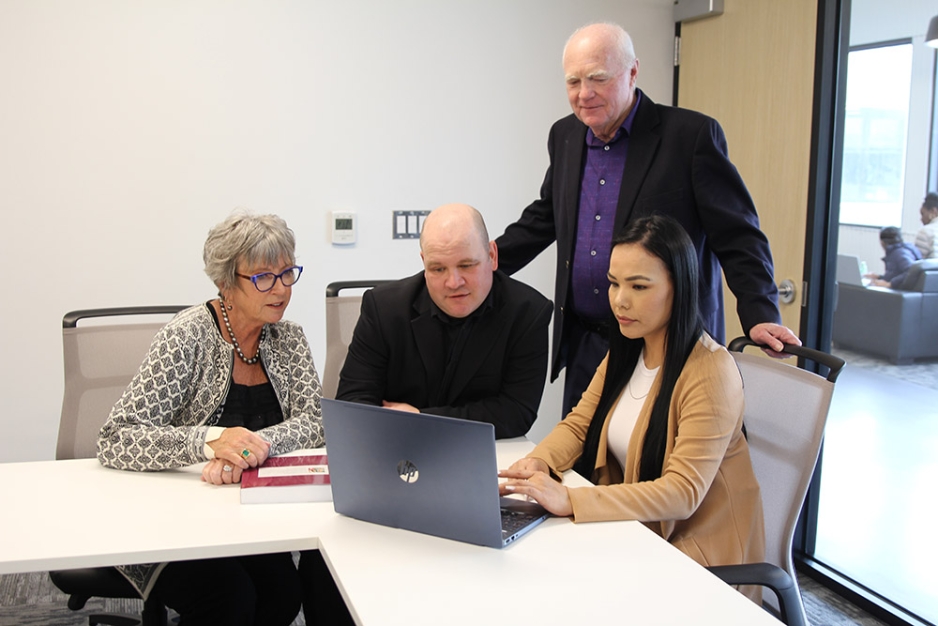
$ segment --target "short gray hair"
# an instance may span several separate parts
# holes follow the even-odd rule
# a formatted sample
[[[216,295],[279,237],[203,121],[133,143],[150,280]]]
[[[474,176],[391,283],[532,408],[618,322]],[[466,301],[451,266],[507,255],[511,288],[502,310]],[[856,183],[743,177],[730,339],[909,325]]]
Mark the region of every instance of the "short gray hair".
[[[263,264],[274,265],[284,260],[291,264],[295,262],[295,235],[283,219],[275,215],[254,215],[244,210],[236,210],[232,215],[211,229],[204,245],[203,256],[206,273],[220,291],[229,288],[237,282],[238,265],[242,262],[250,267]]]

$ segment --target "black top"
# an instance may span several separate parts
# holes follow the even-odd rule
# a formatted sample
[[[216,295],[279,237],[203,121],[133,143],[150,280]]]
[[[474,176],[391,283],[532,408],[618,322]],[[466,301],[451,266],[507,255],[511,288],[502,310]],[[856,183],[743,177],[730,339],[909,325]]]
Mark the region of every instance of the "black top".
[[[271,382],[251,386],[239,384],[232,381],[225,400],[220,408],[222,413],[214,425],[224,427],[243,427],[254,432],[283,422],[283,412]],[[218,329],[221,334],[220,324],[213,306],[207,301],[206,306],[211,313]]]
[[[618,232],[636,218],[661,213],[675,218],[686,230],[698,251],[700,311],[709,334],[723,344],[725,338],[722,275],[737,298],[737,311],[745,334],[759,322],[780,322],[772,257],[766,236],[761,232],[755,206],[734,164],[729,160],[724,131],[714,119],[690,110],[659,105],[642,92],[629,138],[629,151],[620,189],[613,232]],[[526,265],[545,249],[556,241],[556,268],[551,380],[556,379],[566,362],[570,323],[571,268],[577,234],[577,218],[587,127],[572,114],[552,125],[548,141],[550,163],[541,189],[541,197],[526,208],[517,222],[508,226],[497,240],[499,269],[511,275]]]
[[[498,438],[522,436],[536,419],[546,373],[551,303],[534,289],[495,271],[491,290],[484,304],[471,315],[461,320],[447,319],[441,311],[435,312],[422,272],[408,278],[378,286],[364,293],[359,317],[339,381],[336,399],[379,405],[384,400],[409,403],[425,413],[492,423]]]
[[[252,431],[257,431],[281,423],[283,419],[282,411],[272,385],[269,381],[259,385],[250,386],[232,383],[225,401],[222,414],[216,426],[231,427],[241,426]]]

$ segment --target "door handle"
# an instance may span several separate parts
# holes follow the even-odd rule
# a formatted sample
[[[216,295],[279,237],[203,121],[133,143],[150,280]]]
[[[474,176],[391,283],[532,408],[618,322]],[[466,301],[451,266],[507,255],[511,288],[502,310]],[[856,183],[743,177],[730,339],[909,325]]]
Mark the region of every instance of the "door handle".
[[[779,299],[781,303],[788,304],[792,303],[795,298],[795,285],[793,281],[789,279],[785,279],[778,284],[778,289]]]

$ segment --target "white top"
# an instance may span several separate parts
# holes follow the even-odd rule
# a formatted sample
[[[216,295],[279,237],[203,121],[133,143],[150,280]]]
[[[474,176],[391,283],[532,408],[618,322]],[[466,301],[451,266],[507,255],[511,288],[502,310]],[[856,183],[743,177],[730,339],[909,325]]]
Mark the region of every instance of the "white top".
[[[621,467],[625,467],[627,450],[635,425],[659,370],[660,366],[653,369],[647,368],[644,362],[644,351],[642,351],[637,364],[611,415],[607,438],[609,450],[617,460]]]
[[[923,226],[916,234],[915,245],[921,253],[923,258],[938,258],[938,236],[938,218],[928,224]]]

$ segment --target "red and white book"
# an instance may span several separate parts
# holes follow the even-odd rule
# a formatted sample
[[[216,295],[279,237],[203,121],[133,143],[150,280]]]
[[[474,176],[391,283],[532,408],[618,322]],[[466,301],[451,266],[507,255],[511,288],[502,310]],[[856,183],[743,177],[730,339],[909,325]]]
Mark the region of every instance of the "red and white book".
[[[262,466],[245,470],[241,477],[240,500],[242,504],[269,503],[292,503],[332,501],[331,486],[326,454],[292,454],[268,458]]]

